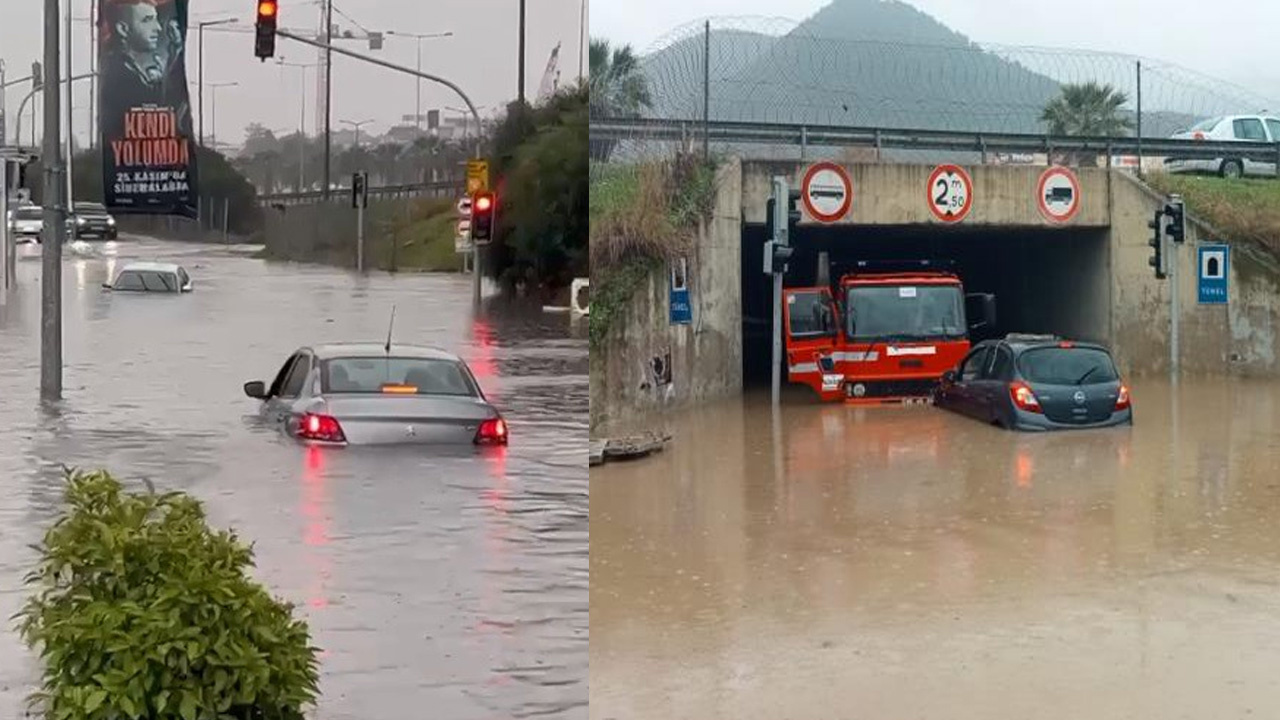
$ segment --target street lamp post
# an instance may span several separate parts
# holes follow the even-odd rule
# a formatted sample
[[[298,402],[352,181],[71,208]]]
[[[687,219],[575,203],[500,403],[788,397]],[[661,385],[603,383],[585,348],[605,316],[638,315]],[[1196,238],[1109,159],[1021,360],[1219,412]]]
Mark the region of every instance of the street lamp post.
[[[232,18],[201,22],[198,25],[198,35],[199,41],[198,58],[199,112],[199,146],[204,147],[204,127],[203,123],[204,117],[203,107],[204,97],[204,66],[203,43],[203,32],[205,27],[218,25],[238,23],[238,18]]]
[[[417,47],[417,62],[416,69],[420,74],[422,70],[422,41],[426,39],[452,37],[454,32],[448,31],[441,33],[428,34],[387,31],[386,34],[415,38]],[[421,77],[415,78],[416,86],[416,100],[415,127],[420,133],[421,129],[422,104],[421,97],[422,81]]]
[[[211,131],[211,139],[216,152],[218,146],[216,124],[216,107],[217,89],[224,87],[231,87],[238,86],[239,82],[228,82],[222,83],[209,84],[209,88],[211,92]]]
[[[305,157],[306,137],[305,126],[306,104],[306,69],[319,67],[319,63],[307,64],[285,62],[282,57],[278,62],[283,67],[294,67],[300,69],[301,81],[300,116],[298,131],[299,163],[298,192],[303,192],[305,185]]]
[[[341,120],[343,124],[351,125],[355,130],[355,147],[360,148],[360,129],[362,126],[373,122],[373,120],[366,120],[355,122],[348,120]]]

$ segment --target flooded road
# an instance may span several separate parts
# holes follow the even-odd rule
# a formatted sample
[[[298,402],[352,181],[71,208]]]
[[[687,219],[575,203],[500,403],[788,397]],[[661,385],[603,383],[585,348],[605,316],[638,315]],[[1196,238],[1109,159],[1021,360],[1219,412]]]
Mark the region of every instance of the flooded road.
[[[160,488],[187,490],[205,501],[214,526],[231,526],[256,548],[259,576],[273,593],[297,604],[311,625],[314,643],[323,649],[320,708],[314,717],[326,720],[492,719],[521,717],[582,718],[587,717],[588,606],[587,341],[567,318],[491,305],[474,318],[468,278],[448,276],[356,276],[331,268],[268,265],[227,247],[120,242],[117,257],[68,258],[65,267],[65,402],[57,414],[43,413],[39,406],[39,261],[20,262],[18,293],[0,309],[0,483],[0,617],[8,618],[26,597],[20,581],[34,559],[26,545],[39,539],[60,498],[60,464],[109,469],[124,479],[151,478]],[[512,436],[510,448],[455,452],[304,449],[259,425],[241,387],[246,380],[270,380],[297,346],[324,341],[385,340],[392,304],[397,305],[395,339],[454,350],[468,361],[489,398],[508,418]],[[173,260],[186,266],[196,282],[192,295],[143,297],[104,293],[99,288],[128,258]],[[9,629],[0,633],[0,717],[17,717],[35,674],[34,661]]]
[[[775,435],[766,393],[683,416],[671,428],[677,440],[666,452],[647,460],[592,469],[590,716],[600,720],[908,718],[934,720],[1277,717],[1280,708],[1280,448],[1280,383],[1184,379],[1176,391],[1158,381],[1134,382],[1134,428],[1024,436],[931,408],[864,409],[815,406],[801,396],[784,405]]]

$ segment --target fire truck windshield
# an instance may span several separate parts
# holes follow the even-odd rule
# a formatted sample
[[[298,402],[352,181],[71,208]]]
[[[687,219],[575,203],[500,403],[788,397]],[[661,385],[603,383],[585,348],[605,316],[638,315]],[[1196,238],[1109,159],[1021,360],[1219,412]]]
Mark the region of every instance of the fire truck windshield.
[[[956,338],[967,335],[961,289],[956,285],[905,285],[854,285],[847,289],[847,337],[860,340],[922,340]]]

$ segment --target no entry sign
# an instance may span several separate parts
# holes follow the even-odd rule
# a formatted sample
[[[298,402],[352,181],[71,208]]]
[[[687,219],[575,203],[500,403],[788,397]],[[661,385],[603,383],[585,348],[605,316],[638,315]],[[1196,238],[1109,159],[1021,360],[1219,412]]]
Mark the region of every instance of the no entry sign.
[[[930,210],[939,220],[949,223],[957,223],[964,219],[970,211],[973,199],[973,184],[969,175],[959,166],[948,164],[937,166],[930,175],[926,189]]]
[[[804,175],[801,192],[803,202],[808,213],[815,220],[826,223],[837,222],[846,216],[851,206],[853,192],[851,180],[846,170],[841,166],[831,162],[820,162],[811,166]]]
[[[1080,184],[1073,172],[1067,168],[1059,166],[1051,166],[1043,172],[1038,181],[1036,199],[1038,208],[1043,216],[1052,222],[1063,223],[1071,219],[1079,210],[1081,199]]]

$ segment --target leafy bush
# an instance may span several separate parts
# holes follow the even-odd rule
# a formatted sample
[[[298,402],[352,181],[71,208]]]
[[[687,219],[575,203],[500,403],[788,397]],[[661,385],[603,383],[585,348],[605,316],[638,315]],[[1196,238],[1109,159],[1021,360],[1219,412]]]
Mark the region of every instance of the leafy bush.
[[[274,600],[245,573],[252,565],[252,552],[230,532],[209,529],[200,502],[181,493],[127,493],[109,474],[68,472],[65,498],[69,508],[48,531],[40,548],[42,561],[26,582],[37,589],[18,616],[23,637],[32,648],[39,647],[44,666],[42,689],[30,697],[51,720],[95,720],[179,718],[183,720],[298,720],[317,695],[317,659],[304,621],[292,619],[292,606]]]

